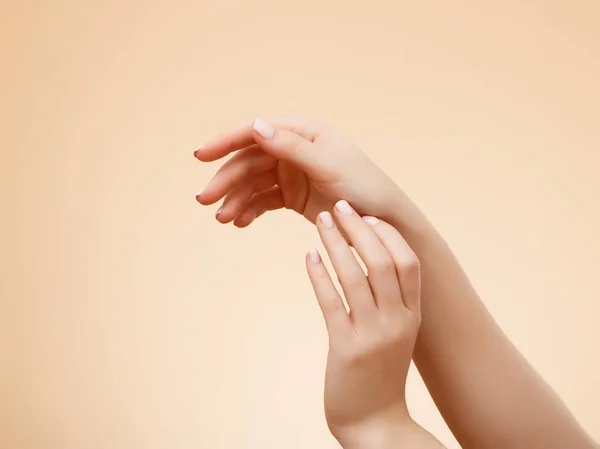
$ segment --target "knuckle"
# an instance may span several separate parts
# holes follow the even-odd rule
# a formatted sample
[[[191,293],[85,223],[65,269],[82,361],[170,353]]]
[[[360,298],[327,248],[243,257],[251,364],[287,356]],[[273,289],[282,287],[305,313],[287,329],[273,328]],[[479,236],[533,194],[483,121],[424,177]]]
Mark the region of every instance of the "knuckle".
[[[289,132],[282,132],[284,131],[276,133],[276,141],[277,139],[276,145],[287,149],[293,152],[300,151],[302,142],[300,138]]]
[[[359,289],[363,288],[367,286],[368,282],[363,272],[360,273],[356,272],[357,273],[352,273],[345,277],[340,280],[340,283],[347,288],[352,290]]]
[[[420,261],[414,252],[412,252],[407,255],[398,263],[398,267],[400,271],[407,272],[411,272],[420,273]]]
[[[386,344],[392,344],[401,343],[407,340],[410,334],[405,326],[401,326],[396,322],[394,326],[389,326],[386,332]]]
[[[393,346],[396,342],[392,341],[386,334],[381,334],[371,339],[367,344],[365,344],[359,354],[360,360],[367,360],[372,359],[377,356],[383,353],[387,352],[388,349]]]
[[[411,316],[407,320],[406,318],[388,321],[385,326],[385,339],[387,344],[394,345],[400,344],[403,345],[415,339],[420,325],[420,316]]]
[[[396,267],[392,258],[386,255],[383,255],[377,258],[376,258],[369,263],[368,266],[372,271],[383,273],[391,273],[395,272]]]
[[[358,341],[344,349],[340,355],[348,365],[359,365],[368,364],[370,360],[377,356],[387,349],[390,345],[389,341],[383,333],[378,333],[380,334],[364,336]]]
[[[344,311],[346,311],[344,306],[341,300],[337,297],[333,295],[329,295],[322,301],[322,305],[325,311],[329,313],[338,313]]]
[[[370,349],[365,345],[353,345],[350,347],[345,349],[340,352],[340,356],[345,363],[350,366],[355,366],[359,365],[364,364],[369,357],[370,353]]]

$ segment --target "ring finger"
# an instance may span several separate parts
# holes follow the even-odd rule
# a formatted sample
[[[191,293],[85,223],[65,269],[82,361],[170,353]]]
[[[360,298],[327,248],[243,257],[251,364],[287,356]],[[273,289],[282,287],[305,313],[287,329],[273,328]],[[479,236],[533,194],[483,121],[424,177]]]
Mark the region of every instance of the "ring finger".
[[[244,149],[237,153],[223,165],[209,182],[202,192],[197,196],[197,200],[202,204],[207,205],[213,204],[222,198],[233,188],[250,175],[259,174],[272,170],[277,165],[277,159],[267,154],[257,144]]]
[[[274,186],[277,181],[277,175],[273,170],[266,173],[249,177],[241,182],[227,193],[221,207],[217,210],[216,217],[221,223],[228,223],[235,219],[238,214],[244,210],[252,198],[254,194],[262,192]]]

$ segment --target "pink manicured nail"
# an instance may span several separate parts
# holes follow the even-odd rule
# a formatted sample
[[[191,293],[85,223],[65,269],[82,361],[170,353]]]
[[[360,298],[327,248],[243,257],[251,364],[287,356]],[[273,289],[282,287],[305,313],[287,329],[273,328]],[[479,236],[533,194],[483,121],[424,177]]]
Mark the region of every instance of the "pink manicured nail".
[[[353,210],[352,208],[347,201],[343,200],[339,200],[341,201],[338,201],[335,207],[341,215],[347,216],[353,214]]]
[[[321,258],[319,253],[317,249],[313,249],[309,252],[309,256],[312,263],[317,264],[321,262]]]
[[[270,140],[274,137],[275,133],[275,129],[268,123],[261,119],[256,119],[254,123],[253,128],[256,132],[266,140]]]
[[[216,217],[217,215],[217,218],[222,211],[223,210],[223,206],[222,206],[218,208],[215,214]]]
[[[321,222],[324,226],[325,228],[329,229],[333,228],[334,225],[332,217],[330,213],[328,212],[323,212],[319,214],[319,218]]]
[[[362,216],[363,220],[368,224],[372,226],[377,225],[375,224],[379,223],[379,219],[375,217],[371,216]]]

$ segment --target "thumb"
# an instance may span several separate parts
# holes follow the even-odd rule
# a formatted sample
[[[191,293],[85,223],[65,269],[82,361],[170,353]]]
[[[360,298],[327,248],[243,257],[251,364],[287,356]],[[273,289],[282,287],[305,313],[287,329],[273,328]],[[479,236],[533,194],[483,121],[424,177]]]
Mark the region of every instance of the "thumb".
[[[254,135],[255,142],[266,152],[280,159],[291,162],[307,173],[313,172],[319,165],[318,149],[315,143],[301,136],[294,132],[276,128],[262,119],[256,119],[253,125]]]

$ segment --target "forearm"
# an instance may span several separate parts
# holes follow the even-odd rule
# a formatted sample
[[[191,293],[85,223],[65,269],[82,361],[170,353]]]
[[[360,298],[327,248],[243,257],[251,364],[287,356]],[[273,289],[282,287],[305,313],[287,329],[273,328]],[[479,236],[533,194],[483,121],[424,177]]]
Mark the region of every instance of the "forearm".
[[[422,323],[414,354],[415,363],[444,418],[463,447],[468,448],[584,448],[596,447],[553,391],[541,378],[506,337],[483,304],[445,241],[416,207],[400,192],[394,212],[386,219],[400,231],[419,257],[422,268]]]

